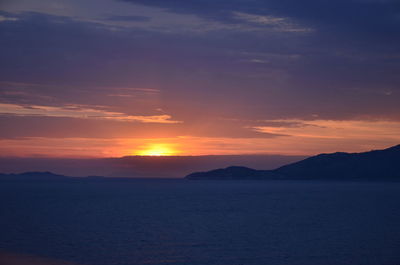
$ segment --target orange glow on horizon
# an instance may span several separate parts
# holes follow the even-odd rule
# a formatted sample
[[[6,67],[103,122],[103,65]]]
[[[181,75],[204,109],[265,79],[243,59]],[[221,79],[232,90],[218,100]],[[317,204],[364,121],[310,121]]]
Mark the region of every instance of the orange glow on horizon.
[[[170,146],[166,144],[152,144],[145,148],[146,149],[136,151],[135,154],[135,155],[144,156],[172,156],[177,154],[178,152],[179,151],[175,150]]]
[[[256,131],[257,135],[243,135],[243,137],[211,137],[206,135],[202,136],[174,136],[159,138],[150,137],[146,138],[128,138],[124,137],[118,138],[80,138],[32,137],[0,139],[0,157],[10,156],[15,157],[91,158],[102,157],[149,156],[187,156],[220,155],[274,154],[287,155],[313,155],[321,153],[346,152],[362,152],[375,149],[383,149],[400,143],[400,122],[384,120],[295,120],[269,120],[263,125],[247,127],[250,131]]]

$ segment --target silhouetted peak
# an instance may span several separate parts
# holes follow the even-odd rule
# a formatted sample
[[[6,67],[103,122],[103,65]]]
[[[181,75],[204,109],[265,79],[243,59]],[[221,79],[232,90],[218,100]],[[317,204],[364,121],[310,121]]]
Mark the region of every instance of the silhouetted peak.
[[[400,145],[398,145],[382,150],[377,150],[360,153],[351,153],[339,152],[328,154],[321,154],[290,164],[286,165],[274,170],[255,170],[250,168],[234,166],[223,169],[219,169],[206,172],[199,172],[188,175],[187,178],[192,179],[280,179],[284,178],[289,179],[379,179],[400,179]]]
[[[342,152],[337,152],[333,153],[325,153],[319,154],[315,156],[309,158],[318,158],[335,157],[344,157],[350,155],[350,153]]]
[[[230,171],[254,171],[255,169],[250,168],[242,166],[230,166],[226,168],[225,169],[225,170]]]
[[[400,144],[393,146],[386,149],[383,150],[397,151],[400,152]]]

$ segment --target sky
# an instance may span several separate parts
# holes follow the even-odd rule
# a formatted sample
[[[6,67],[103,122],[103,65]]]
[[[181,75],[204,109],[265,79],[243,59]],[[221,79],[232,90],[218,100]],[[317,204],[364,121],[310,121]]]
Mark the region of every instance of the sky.
[[[396,0],[131,0],[1,0],[0,6],[0,157],[42,157],[95,158],[137,155],[172,155],[177,156],[257,154],[306,155],[339,151],[358,152],[400,144],[400,2]]]

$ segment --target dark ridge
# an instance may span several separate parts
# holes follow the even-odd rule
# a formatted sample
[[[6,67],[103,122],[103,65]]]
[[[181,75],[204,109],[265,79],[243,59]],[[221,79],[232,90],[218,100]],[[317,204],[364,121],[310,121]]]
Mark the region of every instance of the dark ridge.
[[[55,181],[56,180],[77,179],[103,179],[106,177],[98,176],[76,177],[72,177],[53,173],[51,172],[46,171],[44,172],[26,172],[18,174],[10,173],[12,174],[4,174],[0,173],[0,180],[32,180],[36,181],[47,180]]]
[[[340,152],[329,154],[321,154],[272,170],[259,170],[243,167],[230,167],[223,169],[218,169],[206,172],[196,172],[185,177],[188,179],[322,179],[349,179],[353,180],[362,179],[400,179],[400,145],[398,145],[382,150],[377,150],[360,153],[348,153]]]
[[[51,172],[26,172],[18,174],[0,174],[0,179],[5,180],[5,179],[10,180],[55,180],[66,179],[70,177],[68,177],[63,175],[55,174]]]
[[[268,170],[257,170],[245,167],[236,166],[232,166],[224,169],[218,169],[206,172],[199,172],[190,174],[185,178],[192,179],[261,179],[269,177],[270,178],[280,178],[277,174],[272,171]]]

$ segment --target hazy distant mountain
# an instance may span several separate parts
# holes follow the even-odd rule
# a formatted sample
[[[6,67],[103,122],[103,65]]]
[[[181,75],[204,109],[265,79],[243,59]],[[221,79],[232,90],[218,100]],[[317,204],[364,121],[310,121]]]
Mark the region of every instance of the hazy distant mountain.
[[[26,172],[18,174],[4,174],[0,173],[0,180],[55,180],[76,179],[80,179],[82,178],[92,180],[100,179],[104,179],[106,177],[100,176],[89,176],[78,178],[57,174],[50,172],[46,171],[44,172]]]
[[[257,170],[245,167],[236,166],[232,166],[224,169],[217,169],[205,172],[196,172],[188,175],[184,178],[191,179],[278,179],[284,177],[273,170]]]
[[[56,180],[65,179],[69,178],[69,177],[62,175],[55,174],[50,172],[24,172],[26,173],[16,174],[0,174],[0,180]]]
[[[305,159],[295,163],[289,164],[273,170],[256,170],[244,167],[230,167],[223,169],[218,169],[206,172],[199,172],[190,174],[185,178],[190,179],[387,179],[400,178],[400,145],[386,149],[360,153],[344,153],[322,154]]]
[[[152,177],[179,178],[192,172],[203,170],[210,170],[216,168],[223,168],[231,165],[240,164],[247,167],[259,169],[272,169],[306,158],[302,156],[267,155],[217,155],[213,156],[132,156],[117,158],[44,158],[40,157],[34,158],[14,158],[0,157],[0,172],[17,172],[32,171],[41,172],[46,171],[55,172],[72,177],[87,176],[124,177],[131,177],[150,178]]]

